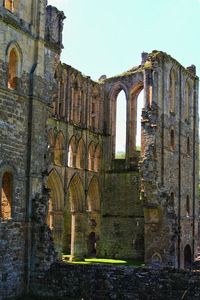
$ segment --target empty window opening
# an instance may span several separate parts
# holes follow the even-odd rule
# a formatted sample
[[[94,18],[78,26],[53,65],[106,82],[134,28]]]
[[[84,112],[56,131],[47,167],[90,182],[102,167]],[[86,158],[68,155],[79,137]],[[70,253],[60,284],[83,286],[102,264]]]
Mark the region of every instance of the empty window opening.
[[[76,163],[76,167],[82,169],[86,168],[85,167],[85,145],[82,139],[79,142],[77,152]]]
[[[55,164],[60,166],[63,165],[64,161],[64,152],[65,154],[64,145],[64,137],[62,133],[63,132],[59,132],[57,136],[55,145],[54,154],[54,162]]]
[[[70,255],[71,253],[71,238],[72,222],[71,213],[70,200],[69,200],[72,196],[70,193],[69,196],[67,200],[67,203],[65,207],[64,214],[64,226],[63,243],[63,253],[67,255]]]
[[[186,245],[184,249],[184,267],[185,269],[189,269],[191,268],[192,260],[192,253],[190,245]]]
[[[8,88],[12,89],[16,89],[17,85],[16,79],[17,77],[18,61],[18,59],[17,54],[15,49],[12,49],[9,56],[8,67]]]
[[[71,143],[69,146],[68,157],[68,165],[69,167],[73,167],[73,156],[74,158],[73,151]]]
[[[101,149],[99,145],[98,144],[95,151],[94,164],[94,171],[98,172],[100,170],[101,164]]]
[[[190,213],[190,200],[188,195],[187,194],[186,203],[186,216],[189,217]]]
[[[88,237],[88,256],[91,257],[96,257],[96,236],[95,232],[91,232]]]
[[[170,131],[170,144],[171,150],[174,150],[175,148],[175,138],[174,131],[172,128]]]
[[[144,106],[144,94],[143,89],[139,94],[137,100],[137,116],[136,133],[136,149],[137,151],[141,151],[141,122],[142,114],[142,110]]]
[[[14,10],[14,5],[13,7],[14,1],[12,0],[5,0],[4,3],[5,8],[11,11],[12,13]]]
[[[92,171],[94,170],[95,154],[95,146],[93,142],[91,142],[88,149],[88,170]]]
[[[68,152],[68,167],[75,167],[76,165],[76,142],[75,137],[72,137],[69,145]]]
[[[4,173],[2,181],[1,201],[1,216],[3,220],[6,220],[11,218],[11,214],[12,198],[13,179],[13,177],[11,173],[7,172],[5,173]]]
[[[124,91],[121,91],[118,96],[116,102],[116,136],[115,143],[116,141],[115,148],[115,157],[116,159],[123,158],[121,159],[125,158],[126,154],[126,124],[127,114],[127,110],[126,105],[127,107],[126,98]]]
[[[52,230],[53,228],[53,207],[52,200],[50,197],[48,204],[48,210],[47,223],[50,229]]]

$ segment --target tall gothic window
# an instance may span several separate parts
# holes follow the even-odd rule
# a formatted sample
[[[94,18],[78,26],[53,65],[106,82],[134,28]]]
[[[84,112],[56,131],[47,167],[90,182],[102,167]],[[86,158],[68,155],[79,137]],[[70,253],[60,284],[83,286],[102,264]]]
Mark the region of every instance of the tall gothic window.
[[[13,177],[11,173],[7,172],[5,172],[2,179],[1,199],[1,216],[2,220],[6,220],[11,218],[11,214],[12,198],[13,179]]]
[[[187,194],[186,203],[186,215],[189,216],[190,214],[190,199],[188,195]]]
[[[125,158],[126,154],[126,125],[127,119],[126,121],[127,115],[127,104],[125,92],[122,90],[121,90],[117,97],[116,102],[116,124],[115,143],[115,158]]]
[[[17,85],[16,80],[18,68],[18,57],[15,49],[13,48],[10,52],[9,56],[8,65],[8,88],[12,89],[16,89]]]

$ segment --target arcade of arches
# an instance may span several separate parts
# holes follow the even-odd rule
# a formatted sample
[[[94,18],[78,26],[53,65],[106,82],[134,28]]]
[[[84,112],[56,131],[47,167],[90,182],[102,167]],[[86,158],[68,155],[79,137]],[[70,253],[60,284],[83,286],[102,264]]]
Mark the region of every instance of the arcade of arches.
[[[140,64],[119,75],[109,78],[104,75],[95,81],[69,65],[60,63],[64,14],[46,1],[22,1],[0,0],[1,43],[0,60],[0,98],[1,106],[0,129],[0,236],[0,298],[11,299],[19,298],[23,292],[34,289],[34,282],[41,279],[46,270],[50,270],[51,275],[58,255],[62,259],[62,252],[70,255],[71,259],[82,259],[87,256],[94,257],[144,260],[146,264],[184,268],[189,268],[197,254],[199,211],[198,193],[199,173],[199,134],[198,98],[199,82],[194,65],[186,68],[166,53],[156,50],[151,53],[142,53]],[[120,142],[120,127],[123,129],[123,151],[125,155],[117,156],[118,146]],[[66,284],[66,277],[58,283],[61,294]],[[122,93],[123,98],[121,111],[119,98]],[[124,117],[120,126],[119,117],[123,112]],[[141,147],[137,148],[139,136]],[[75,283],[73,275],[70,282]]]
[[[64,186],[61,177],[54,168],[49,175],[47,185],[50,191],[49,208],[47,222],[52,231],[56,249],[60,255],[62,253],[71,255],[71,258],[82,258],[86,256],[96,256],[100,226],[100,196],[98,178],[94,175],[89,183],[88,188],[86,193],[81,179],[78,173],[74,174],[67,187],[66,199],[64,193]]]
[[[78,71],[66,65],[58,65],[55,77],[58,89],[57,94],[53,99],[53,117],[47,121],[48,137],[48,154],[47,159],[49,167],[48,187],[50,191],[49,210],[47,221],[52,232],[56,248],[60,255],[64,253],[71,255],[71,259],[82,258],[86,256],[93,256],[142,259],[151,264],[182,266],[187,265],[191,262],[195,254],[195,246],[192,242],[192,235],[188,232],[197,225],[191,222],[195,204],[195,193],[192,186],[188,187],[187,182],[197,180],[195,176],[189,179],[184,176],[184,168],[196,172],[197,168],[193,160],[194,142],[190,120],[192,111],[191,101],[192,75],[183,69],[184,84],[180,86],[180,73],[174,60],[164,53],[156,51],[150,54],[142,53],[142,64],[138,67],[131,69],[124,74],[108,79],[104,76],[100,79],[99,83],[92,81],[89,77],[85,77]],[[162,60],[168,71],[164,73],[163,69],[153,68],[155,57]],[[180,135],[178,123],[179,118],[183,120],[181,150],[179,139]],[[182,93],[183,97],[183,110],[179,112],[178,97]],[[182,190],[182,195],[193,195],[182,201],[177,193],[177,189]],[[182,168],[178,172],[175,168],[177,161],[182,161]],[[165,84],[161,86],[161,77],[166,76]],[[178,232],[176,227],[181,225],[184,231]],[[124,154],[118,155],[118,150]],[[162,242],[157,238],[162,236]],[[197,233],[194,228],[193,235]]]

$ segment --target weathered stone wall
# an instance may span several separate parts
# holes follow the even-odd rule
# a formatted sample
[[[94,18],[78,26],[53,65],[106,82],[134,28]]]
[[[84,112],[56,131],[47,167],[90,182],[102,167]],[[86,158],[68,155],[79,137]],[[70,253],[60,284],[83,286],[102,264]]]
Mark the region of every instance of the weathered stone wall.
[[[139,258],[143,260],[144,254],[144,222],[142,206],[140,195],[140,176],[138,171],[131,171],[125,170],[123,165],[120,173],[119,169],[119,165],[116,169],[106,173],[103,180],[103,194],[101,208],[101,222],[102,224],[101,229],[100,252],[102,257],[125,258]],[[112,163],[116,163],[125,164],[125,160],[116,160]]]
[[[198,199],[198,81],[194,66],[185,69],[177,62],[165,53],[156,51],[150,54],[143,53],[141,65],[113,78],[102,77],[99,82],[95,82],[70,66],[60,63],[60,54],[62,47],[62,33],[64,14],[51,6],[46,7],[46,0],[36,0],[32,6],[29,1],[23,2],[15,1],[13,12],[7,11],[0,0],[0,189],[3,196],[3,176],[6,171],[13,176],[12,189],[11,213],[6,214],[12,219],[4,219],[0,208],[0,299],[17,296],[29,288],[29,282],[48,269],[57,258],[56,250],[61,255],[63,249],[70,252],[72,258],[82,258],[88,255],[137,258],[142,258],[145,251],[145,262],[182,267],[196,255]],[[121,90],[125,92],[127,103],[126,155],[124,160],[115,160],[116,112],[117,97]],[[139,93],[144,89],[144,106],[142,114],[142,153],[136,152],[137,101]],[[64,274],[73,266],[56,265]],[[10,72],[10,55],[12,51],[15,58],[12,62],[14,71]],[[113,286],[118,282],[113,271],[110,276]],[[92,268],[93,272],[101,279],[100,268]],[[188,258],[184,253],[186,245],[192,250]],[[51,278],[47,285],[41,280],[44,290],[51,282]],[[103,292],[97,280],[97,291]],[[150,275],[155,279],[153,271]],[[65,293],[65,287],[60,293]],[[87,275],[91,283],[92,278]]]
[[[39,276],[32,284],[31,293],[39,299],[78,299],[112,299],[159,300],[188,299],[189,300],[199,299],[200,295],[200,277],[199,272],[182,271],[178,272],[174,270],[162,270],[144,269],[129,267],[94,266],[78,265],[62,265],[53,265],[51,269],[42,276]]]
[[[48,118],[47,127],[49,139],[49,164],[48,171],[49,173],[48,186],[51,190],[52,211],[51,212],[52,220],[51,224],[56,248],[59,254],[63,252],[75,256],[89,256],[89,250],[88,239],[91,232],[96,234],[96,251],[98,254],[100,234],[100,212],[101,190],[102,187],[100,174],[102,167],[103,134],[102,101],[100,97],[101,89],[97,83],[84,76],[78,71],[69,66],[58,64],[55,75],[57,85],[53,99],[53,114],[54,118]],[[70,225],[75,222],[74,227]],[[71,236],[75,236],[74,240]]]
[[[23,3],[15,0],[14,9],[12,13],[4,8],[0,1],[0,42],[1,46],[0,53],[0,129],[1,133],[0,144],[0,180],[1,198],[3,191],[3,176],[5,172],[11,173],[12,180],[10,188],[11,192],[11,218],[4,219],[0,208],[0,261],[0,300],[18,296],[28,289],[30,274],[40,267],[44,270],[56,259],[51,233],[46,223],[48,200],[48,193],[44,187],[45,183],[45,172],[47,168],[46,158],[48,149],[48,143],[46,127],[46,123],[51,113],[50,107],[46,105],[51,102],[52,94],[53,76],[48,77],[49,73],[54,74],[56,65],[60,52],[60,48],[46,45],[44,41],[46,1],[35,1],[33,7],[29,2]],[[9,88],[9,54],[14,49],[17,62],[16,66],[15,88]],[[45,64],[51,60],[54,61],[45,68]],[[48,90],[44,87],[48,86]]]
[[[196,151],[198,144],[197,130],[198,126],[197,94],[198,89],[196,86],[198,79],[193,71],[185,69],[173,59],[164,53],[160,52],[154,52],[148,56],[146,74],[147,72],[147,84],[152,90],[152,104],[145,107],[143,111],[142,130],[142,134],[144,138],[144,147],[143,162],[141,166],[144,195],[145,211],[145,241],[146,261],[157,260],[161,263],[184,267],[184,249],[188,244],[191,249],[191,254],[194,259],[197,248],[193,241],[197,240],[198,205],[197,204],[198,194],[196,188],[198,184],[198,167],[197,163],[198,155]],[[190,87],[188,98],[188,104],[186,104],[186,89],[188,83]],[[186,203],[187,196],[189,199],[189,212],[187,212]],[[172,99],[172,81],[174,85],[174,94]],[[173,80],[171,78],[172,71],[176,74]],[[174,103],[173,111],[170,106],[173,99]],[[188,109],[188,116],[186,120],[186,112]],[[189,140],[189,151],[187,144]],[[173,130],[173,137],[170,135]]]

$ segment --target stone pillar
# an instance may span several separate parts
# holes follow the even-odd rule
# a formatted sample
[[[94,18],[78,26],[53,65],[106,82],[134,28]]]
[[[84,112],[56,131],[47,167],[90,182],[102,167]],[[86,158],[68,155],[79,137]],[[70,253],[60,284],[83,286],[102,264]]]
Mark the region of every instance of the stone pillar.
[[[85,232],[86,216],[84,213],[80,212],[72,212],[71,240],[71,260],[83,260],[87,253],[87,246]]]
[[[63,217],[63,212],[61,211],[54,211],[53,214],[53,229],[52,229],[54,241],[55,248],[57,253],[58,253],[58,256],[61,260],[62,257],[63,241],[63,226],[64,222]]]
[[[150,90],[150,80],[151,76],[150,75],[151,69],[144,69],[144,103],[143,108],[146,109],[150,106],[151,99],[150,98],[151,95]]]
[[[139,95],[129,94],[127,110],[127,125],[128,123],[127,132],[127,150],[126,148],[127,157],[129,157],[130,158],[134,156],[136,148],[136,144],[137,120],[137,96]]]

